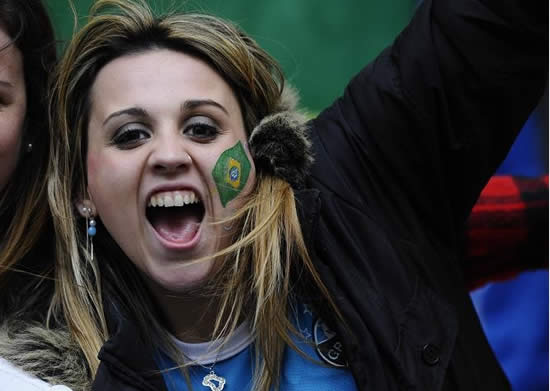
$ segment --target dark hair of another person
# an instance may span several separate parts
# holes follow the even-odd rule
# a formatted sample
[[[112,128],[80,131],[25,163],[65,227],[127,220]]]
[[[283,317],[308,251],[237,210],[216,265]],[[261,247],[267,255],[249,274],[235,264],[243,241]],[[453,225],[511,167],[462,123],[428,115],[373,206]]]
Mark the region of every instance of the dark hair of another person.
[[[48,162],[49,146],[49,133],[47,107],[49,78],[56,61],[56,45],[53,29],[46,9],[40,0],[1,0],[0,5],[0,26],[12,40],[0,50],[14,44],[22,53],[27,103],[27,107],[18,162],[15,171],[0,194],[0,317],[15,306],[16,310],[21,310],[20,305],[15,303],[23,288],[21,282],[41,284],[45,271],[52,265],[51,252],[46,250],[52,241],[45,239],[44,233],[54,231],[46,228],[51,221],[48,207],[45,177]],[[41,278],[28,278],[34,274],[40,274]],[[26,147],[32,143],[32,151],[28,152]],[[28,296],[26,303],[32,303]],[[37,294],[41,290],[33,289]],[[42,260],[48,258],[48,263]]]

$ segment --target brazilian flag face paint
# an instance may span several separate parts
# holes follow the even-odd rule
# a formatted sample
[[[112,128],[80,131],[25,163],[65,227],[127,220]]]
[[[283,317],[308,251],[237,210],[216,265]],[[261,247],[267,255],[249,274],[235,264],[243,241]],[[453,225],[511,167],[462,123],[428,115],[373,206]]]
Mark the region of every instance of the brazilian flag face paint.
[[[251,164],[240,140],[231,148],[226,150],[222,153],[217,161],[215,166],[212,171],[212,176],[216,185],[223,207],[226,207],[227,203],[235,198],[242,190],[246,184],[250,172]]]

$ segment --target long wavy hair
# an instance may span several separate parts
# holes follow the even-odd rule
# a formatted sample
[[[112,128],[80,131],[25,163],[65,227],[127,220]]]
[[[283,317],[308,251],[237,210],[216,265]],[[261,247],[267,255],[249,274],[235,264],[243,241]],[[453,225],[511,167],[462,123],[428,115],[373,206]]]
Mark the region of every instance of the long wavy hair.
[[[53,91],[50,111],[53,125],[52,150],[49,171],[49,199],[54,217],[58,251],[56,305],[61,306],[71,331],[82,348],[92,373],[98,368],[97,352],[109,334],[102,297],[119,301],[136,320],[143,335],[151,339],[184,369],[186,364],[180,356],[145,290],[141,275],[101,226],[94,240],[96,253],[93,260],[87,256],[85,226],[74,207],[74,201],[86,194],[86,146],[88,122],[90,111],[90,89],[100,69],[110,61],[120,56],[160,48],[165,48],[190,54],[204,61],[220,74],[233,90],[239,102],[248,135],[262,118],[279,110],[285,77],[276,62],[249,37],[232,24],[212,16],[177,12],[156,17],[145,1],[99,0],[92,7],[88,22],[73,38],[60,62]],[[209,292],[215,295],[220,306],[214,332],[216,338],[226,338],[244,318],[249,320],[254,338],[256,354],[254,389],[265,390],[277,387],[285,344],[296,348],[290,337],[295,331],[288,316],[296,273],[301,273],[302,281],[310,281],[313,288],[335,308],[307,253],[297,215],[293,189],[285,180],[259,172],[254,190],[234,218],[240,229],[231,246],[221,250],[211,257],[223,256],[230,260],[216,277]]]
[[[0,4],[0,25],[12,40],[7,45],[14,45],[22,52],[27,101],[27,109],[22,134],[21,150],[15,171],[4,188],[0,192],[0,319],[13,309],[20,312],[33,306],[31,297],[43,296],[37,286],[42,284],[44,276],[51,275],[53,264],[53,255],[43,247],[49,244],[44,235],[52,228],[46,194],[46,170],[48,165],[49,145],[49,135],[47,103],[49,77],[53,71],[56,60],[56,44],[51,23],[45,8],[40,0],[3,0]],[[21,283],[29,283],[36,284],[24,298],[20,294],[22,287]],[[32,144],[32,152],[28,153],[25,149],[28,144]],[[39,250],[29,253],[38,246]],[[34,296],[30,292],[38,292]]]

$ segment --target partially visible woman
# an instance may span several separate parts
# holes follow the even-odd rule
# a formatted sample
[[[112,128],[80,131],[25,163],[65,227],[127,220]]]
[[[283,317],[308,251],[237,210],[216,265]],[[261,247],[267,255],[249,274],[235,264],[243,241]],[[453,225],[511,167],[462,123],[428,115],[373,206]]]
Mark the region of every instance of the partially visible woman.
[[[14,268],[29,252],[36,245],[48,222],[49,217],[44,176],[47,164],[49,145],[49,132],[47,124],[47,94],[48,76],[54,66],[56,57],[54,35],[47,13],[40,1],[33,0],[29,1],[8,0],[0,2],[0,298],[0,314],[3,318],[7,311],[14,309],[13,303],[5,298],[17,299],[8,287],[18,273]]]
[[[25,363],[35,362],[35,358],[43,354],[45,346],[55,344],[54,334],[49,335],[44,325],[55,327],[58,322],[55,316],[48,316],[53,290],[53,247],[51,219],[47,202],[45,175],[49,152],[49,132],[47,114],[48,79],[56,61],[56,49],[53,30],[46,9],[40,0],[1,0],[0,5],[0,327],[0,389],[5,390],[31,390],[68,389],[63,386],[51,386],[46,382],[61,365],[68,369],[63,351],[45,356],[48,367],[36,368],[32,373],[40,375],[42,380],[16,367],[30,368]],[[62,330],[57,330],[55,338],[63,338]],[[20,354],[23,344],[27,354]]]

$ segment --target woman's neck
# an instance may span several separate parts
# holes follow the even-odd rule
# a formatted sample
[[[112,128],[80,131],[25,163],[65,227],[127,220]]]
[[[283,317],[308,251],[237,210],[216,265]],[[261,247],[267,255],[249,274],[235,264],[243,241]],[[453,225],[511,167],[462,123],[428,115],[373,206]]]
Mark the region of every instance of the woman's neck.
[[[218,297],[215,295],[209,295],[204,292],[196,291],[181,293],[177,293],[169,292],[153,285],[151,290],[156,302],[160,307],[161,313],[163,314],[169,332],[181,341],[192,343],[196,343],[210,341],[214,338],[214,328],[219,312]]]

